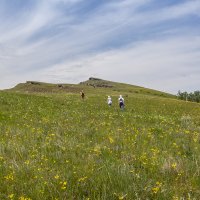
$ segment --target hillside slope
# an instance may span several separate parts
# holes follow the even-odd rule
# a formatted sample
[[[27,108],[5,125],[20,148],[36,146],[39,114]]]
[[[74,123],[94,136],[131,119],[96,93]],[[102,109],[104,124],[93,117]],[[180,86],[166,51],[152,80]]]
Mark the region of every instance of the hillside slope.
[[[35,200],[40,199],[44,200],[55,199],[63,200],[68,199],[114,200],[151,199],[163,200],[182,199],[199,199],[200,193],[200,155],[200,103],[186,102],[171,98],[164,98],[150,90],[124,84],[92,79],[77,85],[67,85],[61,86],[43,83],[31,83],[21,84],[8,91],[0,91],[0,132],[1,136],[0,143],[0,199]],[[125,98],[125,110],[120,110],[117,101],[118,96],[113,96],[113,103],[110,108],[106,102],[108,92],[113,95],[128,94]],[[79,95],[81,89],[86,90],[86,97],[83,101]],[[87,84],[102,84],[93,86]],[[134,92],[139,89],[138,93]]]

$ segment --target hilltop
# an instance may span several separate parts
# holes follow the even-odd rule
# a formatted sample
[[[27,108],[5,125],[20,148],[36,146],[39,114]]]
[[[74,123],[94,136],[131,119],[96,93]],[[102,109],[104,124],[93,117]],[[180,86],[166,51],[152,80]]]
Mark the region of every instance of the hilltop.
[[[92,77],[91,76],[88,80],[81,82],[78,84],[70,84],[62,83],[56,84],[48,83],[33,81],[28,81],[25,83],[21,83],[17,85],[13,88],[8,90],[9,91],[19,92],[32,93],[79,93],[83,88],[89,94],[103,94],[101,93],[117,95],[121,93],[125,95],[134,95],[136,94],[147,95],[165,97],[172,98],[176,98],[176,96],[174,95],[159,91],[142,87],[128,84],[115,82],[101,79]]]

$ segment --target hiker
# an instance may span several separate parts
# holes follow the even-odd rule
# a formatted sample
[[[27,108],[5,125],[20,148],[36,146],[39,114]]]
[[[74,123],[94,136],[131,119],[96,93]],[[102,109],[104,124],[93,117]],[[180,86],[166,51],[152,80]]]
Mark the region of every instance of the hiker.
[[[111,106],[112,104],[112,100],[110,96],[108,96],[107,101],[108,105]]]
[[[79,93],[81,94],[81,98],[84,100],[85,95],[83,90]]]
[[[118,99],[120,109],[122,109],[123,110],[125,105],[124,103],[124,99],[121,94]]]

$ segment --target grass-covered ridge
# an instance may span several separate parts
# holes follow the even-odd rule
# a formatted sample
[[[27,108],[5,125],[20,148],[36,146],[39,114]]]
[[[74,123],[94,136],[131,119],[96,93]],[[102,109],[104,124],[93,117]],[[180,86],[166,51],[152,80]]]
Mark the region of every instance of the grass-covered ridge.
[[[63,88],[58,87],[58,92],[48,92],[36,91],[26,94],[27,90],[17,89],[0,92],[0,131],[1,135],[0,144],[0,199],[90,199],[194,199],[198,199],[200,195],[200,176],[199,172],[200,158],[200,105],[196,103],[184,102],[171,98],[164,98],[160,95],[152,95],[148,93],[130,92],[127,85],[123,89],[123,83],[120,88],[106,87],[91,87],[88,82],[73,86],[76,90],[65,92]],[[124,111],[120,111],[117,104],[118,94],[127,95],[125,99],[126,107]],[[109,93],[113,98],[113,107],[108,107],[106,103],[106,97]],[[85,89],[86,99],[82,101],[79,94],[80,89]],[[48,84],[49,87],[54,87]]]
[[[91,77],[89,80],[82,82],[78,84],[64,84],[66,83],[55,84],[40,82],[32,81],[28,81],[25,83],[21,83],[15,86],[14,88],[10,89],[10,91],[20,92],[33,93],[79,93],[82,89],[87,90],[87,94],[112,94],[119,95],[117,94],[122,93],[125,95],[129,95],[140,94],[145,95],[158,96],[170,98],[176,98],[174,95],[163,92],[138,86],[128,84],[109,81]]]

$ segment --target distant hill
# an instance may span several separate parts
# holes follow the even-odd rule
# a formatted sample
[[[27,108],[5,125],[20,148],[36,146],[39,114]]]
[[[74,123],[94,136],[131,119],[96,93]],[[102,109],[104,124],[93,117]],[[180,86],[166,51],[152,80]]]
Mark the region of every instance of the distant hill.
[[[89,80],[79,83],[82,85],[90,86],[94,88],[103,88],[108,90],[108,91],[110,90],[121,93],[130,94],[143,94],[160,96],[174,98],[177,96],[171,94],[155,90],[139,86],[123,83],[115,82],[101,79],[92,77],[90,77]]]
[[[142,87],[128,84],[115,82],[101,79],[92,77],[91,76],[88,80],[81,82],[78,84],[70,84],[62,83],[56,84],[48,83],[33,81],[28,81],[25,83],[20,83],[13,88],[12,88],[6,91],[20,92],[31,93],[78,93],[82,90],[85,90],[87,94],[93,93],[102,94],[107,94],[118,95],[119,93],[125,95],[131,95],[140,94],[145,95],[158,96],[172,98],[176,98],[176,96],[171,94],[155,90]]]

